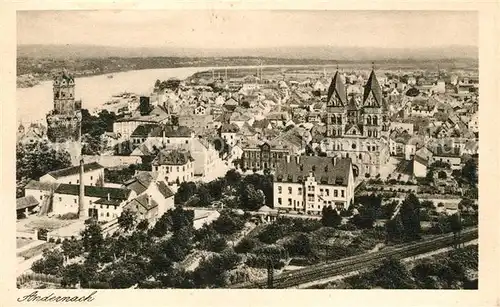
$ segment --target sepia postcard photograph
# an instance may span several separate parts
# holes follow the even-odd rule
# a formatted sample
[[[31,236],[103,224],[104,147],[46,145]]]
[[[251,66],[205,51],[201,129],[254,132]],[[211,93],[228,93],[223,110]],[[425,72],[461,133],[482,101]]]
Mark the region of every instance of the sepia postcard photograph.
[[[315,291],[374,289],[453,290],[470,293],[480,288],[479,234],[480,220],[479,188],[480,108],[497,100],[483,101],[483,76],[479,68],[480,14],[473,10],[403,10],[155,9],[50,10],[18,10],[15,14],[15,94],[11,116],[15,132],[15,250],[15,288],[24,292],[16,301],[50,303],[96,301],[101,290],[184,289],[289,289]]]

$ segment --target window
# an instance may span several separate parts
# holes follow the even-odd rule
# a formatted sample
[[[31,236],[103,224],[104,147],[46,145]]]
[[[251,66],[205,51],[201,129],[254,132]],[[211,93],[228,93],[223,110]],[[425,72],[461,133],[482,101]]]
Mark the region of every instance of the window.
[[[278,186],[278,194],[281,194],[282,192],[282,187],[280,186]]]
[[[326,196],[329,196],[330,192],[329,194],[329,189],[325,189],[326,193]]]
[[[187,141],[186,139],[185,144],[188,144],[188,140]]]
[[[321,196],[322,194],[323,196],[323,189],[321,189],[319,191]]]
[[[71,184],[71,180],[70,182],[67,183],[70,184]]]
[[[77,180],[77,184],[79,184],[79,180]]]
[[[89,200],[89,204],[92,205],[92,200]]]
[[[59,197],[59,201],[62,201],[62,197]]]
[[[356,149],[356,144],[353,143],[351,147],[353,148],[351,149]]]
[[[44,199],[43,198],[43,196],[40,196],[40,200]]]
[[[288,194],[292,194],[292,187],[288,187]]]
[[[77,203],[77,199],[75,197],[74,201],[75,205]]]
[[[310,202],[314,202],[314,194],[308,194],[308,201]]]
[[[278,198],[278,204],[281,205],[282,203],[282,199],[280,198]]]
[[[298,195],[302,195],[302,189],[300,186],[298,189]]]
[[[106,214],[106,217],[109,217],[110,215],[108,211]]]
[[[100,209],[103,209],[103,205],[100,205]]]
[[[90,179],[93,180],[93,176],[91,176]]]
[[[334,197],[338,197],[338,190],[334,189]]]
[[[345,197],[344,190],[341,190],[341,197]]]
[[[290,197],[288,200],[288,206],[292,206],[292,200]]]

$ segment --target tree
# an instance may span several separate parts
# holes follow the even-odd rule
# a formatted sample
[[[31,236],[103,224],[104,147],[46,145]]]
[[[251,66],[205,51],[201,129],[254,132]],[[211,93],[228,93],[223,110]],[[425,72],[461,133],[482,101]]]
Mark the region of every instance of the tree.
[[[83,246],[82,241],[74,239],[69,240],[67,239],[63,241],[61,246],[63,253],[64,256],[70,259],[73,258],[80,256],[83,252]]]
[[[197,188],[195,183],[193,182],[182,182],[179,186],[179,187],[174,197],[175,201],[176,204],[184,203],[189,200],[192,196],[196,194]]]
[[[253,185],[248,185],[244,186],[240,197],[242,204],[244,207],[246,209],[254,211],[259,209],[263,204],[265,199],[264,198],[262,194],[257,191]]]
[[[196,286],[201,288],[210,287],[210,288],[214,287],[218,288],[223,287],[227,285],[227,272],[235,268],[237,264],[241,261],[241,257],[237,254],[230,251],[221,253],[220,255],[215,255],[205,260],[202,260],[200,264],[193,273],[193,281]]]
[[[229,169],[231,170],[228,170],[225,176],[226,181],[229,185],[234,186],[238,185],[241,181],[241,174],[234,169]]]
[[[391,242],[399,243],[403,241],[404,237],[404,230],[403,225],[399,216],[398,216],[393,219],[389,220],[386,224],[387,240]]]
[[[240,217],[235,215],[229,210],[224,210],[220,215],[217,220],[215,220],[212,224],[215,231],[223,235],[229,235],[233,234],[242,229],[244,225],[244,221]]]
[[[130,210],[123,210],[121,214],[118,218],[117,220],[120,228],[126,232],[127,232],[133,228],[136,222],[137,217],[136,213]]]
[[[102,248],[104,241],[102,230],[99,224],[95,220],[91,220],[86,226],[82,233],[81,232],[82,237],[82,241],[84,250],[89,253],[89,258],[90,258],[96,261],[99,259],[100,251]]]
[[[278,239],[283,238],[284,234],[283,230],[280,225],[279,226],[277,223],[273,223],[269,225],[259,234],[258,239],[264,243],[271,244],[275,243]]]
[[[63,269],[64,257],[60,251],[56,250],[45,250],[43,253],[43,258],[36,261],[32,264],[31,269],[36,273],[40,273],[59,276],[61,275]]]
[[[286,248],[288,252],[291,256],[307,256],[311,254],[312,250],[312,246],[310,240],[305,234],[301,233],[296,237],[286,244],[285,245]]]
[[[381,266],[376,269],[370,276],[373,281],[372,284],[375,286],[381,287],[385,289],[410,289],[415,288],[411,275],[402,263],[397,260],[393,258],[388,258],[383,261]]]
[[[478,178],[477,171],[478,167],[477,163],[477,159],[471,158],[466,161],[463,168],[462,169],[462,175],[468,182],[474,186],[478,185]]]
[[[448,222],[450,226],[450,228],[454,235],[454,237],[457,243],[457,246],[459,246],[460,238],[460,234],[462,230],[462,225],[461,221],[460,216],[459,214],[454,214],[448,217]]]
[[[139,231],[144,231],[148,230],[149,226],[149,223],[147,219],[144,219],[142,220],[137,224],[136,229]]]
[[[405,237],[405,241],[411,241],[420,238],[421,225],[420,224],[420,202],[418,198],[412,193],[410,193],[403,202],[400,210],[401,220],[403,225]]]
[[[16,149],[16,180],[19,181],[24,180],[24,182],[31,180],[37,180],[42,176],[51,171],[69,167],[71,166],[71,158],[69,152],[62,150],[57,150],[51,147],[48,143],[41,141],[25,145],[21,144],[17,144]]]
[[[256,242],[254,239],[248,238],[244,238],[235,246],[234,250],[238,253],[247,253],[251,251],[256,246]]]
[[[338,213],[336,210],[332,209],[331,205],[326,207],[323,207],[322,213],[322,217],[321,221],[323,226],[330,227],[336,227],[341,224],[342,218]]]

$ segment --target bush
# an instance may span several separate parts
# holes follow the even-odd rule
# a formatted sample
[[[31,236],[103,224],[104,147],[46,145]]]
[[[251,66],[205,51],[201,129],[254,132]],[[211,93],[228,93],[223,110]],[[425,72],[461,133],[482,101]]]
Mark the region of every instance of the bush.
[[[238,253],[247,253],[251,251],[256,245],[256,241],[253,239],[248,238],[244,238],[235,246],[234,250]]]
[[[59,218],[63,220],[70,220],[77,219],[79,218],[77,213],[73,213],[69,212],[71,213],[67,213],[60,216]]]
[[[57,244],[61,244],[61,239],[59,238],[54,242]]]
[[[353,231],[357,230],[357,227],[355,225],[347,223],[348,224],[343,224],[339,226],[338,227],[339,230],[348,231]]]

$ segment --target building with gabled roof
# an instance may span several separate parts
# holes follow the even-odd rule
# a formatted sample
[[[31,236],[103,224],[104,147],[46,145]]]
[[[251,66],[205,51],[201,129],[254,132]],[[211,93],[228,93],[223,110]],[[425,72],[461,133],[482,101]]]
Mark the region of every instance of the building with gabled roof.
[[[96,218],[99,221],[108,221],[116,218],[121,214],[124,204],[131,199],[137,194],[131,190],[124,188],[101,187],[91,186],[84,186],[83,207],[88,209],[88,216]],[[51,212],[60,216],[71,213],[76,215],[79,211],[79,193],[80,185],[76,184],[61,184],[54,190],[52,200],[52,208]]]
[[[37,211],[37,207],[38,209],[40,202],[33,196],[31,195],[19,198],[16,199],[16,208],[17,218],[23,218],[27,216],[29,214]]]
[[[71,184],[79,184],[79,176],[80,166],[73,166],[66,168],[52,171],[40,177],[40,182],[47,182]],[[83,177],[85,185],[94,186],[98,184],[103,181],[104,177],[104,167],[95,161],[91,163],[84,164],[84,172]]]
[[[180,149],[175,149],[173,150],[161,150],[153,161],[152,164],[153,171],[157,174],[158,178],[164,179],[167,183],[172,184],[193,181],[194,173],[194,160],[189,151]]]
[[[221,126],[218,130],[219,136],[222,137],[229,146],[234,146],[239,140],[238,134],[240,131],[240,129],[236,124],[232,123],[226,123],[221,125]]]
[[[320,215],[324,207],[330,206],[338,211],[345,210],[353,203],[354,193],[354,177],[351,158],[336,159],[330,157],[308,156],[287,156],[286,161],[275,173],[273,185],[274,208],[279,210],[301,212],[307,214]]]

